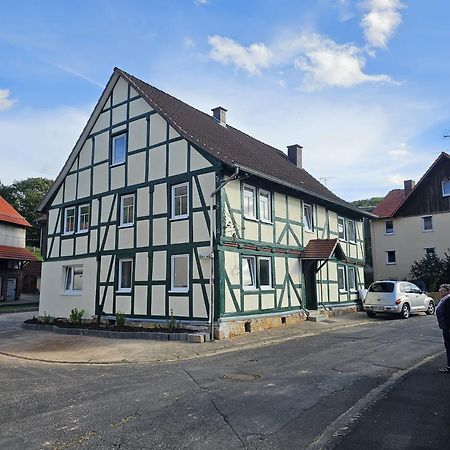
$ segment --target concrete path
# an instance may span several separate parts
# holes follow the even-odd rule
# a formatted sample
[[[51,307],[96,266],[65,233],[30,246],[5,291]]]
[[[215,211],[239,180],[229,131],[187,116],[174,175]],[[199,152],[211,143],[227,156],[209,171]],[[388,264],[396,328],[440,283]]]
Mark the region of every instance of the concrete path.
[[[47,362],[103,364],[112,363],[139,363],[159,361],[173,361],[217,354],[234,351],[245,348],[256,348],[274,343],[311,336],[334,330],[353,327],[365,324],[376,327],[392,319],[376,320],[368,319],[364,313],[357,313],[339,316],[325,322],[306,322],[296,325],[260,332],[248,334],[226,340],[196,344],[182,342],[135,340],[121,340],[82,336],[74,336],[58,335],[50,332],[23,330],[20,324],[25,320],[32,317],[33,313],[0,314],[0,354],[22,358]]]

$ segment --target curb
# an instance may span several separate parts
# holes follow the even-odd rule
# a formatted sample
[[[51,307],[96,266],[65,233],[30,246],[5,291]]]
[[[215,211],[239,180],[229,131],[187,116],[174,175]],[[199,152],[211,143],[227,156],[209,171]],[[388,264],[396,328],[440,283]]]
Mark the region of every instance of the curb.
[[[34,307],[20,308],[10,309],[5,307],[0,307],[0,314],[16,313],[25,312],[34,312],[39,310],[39,308],[38,307],[32,308]],[[3,308],[6,310],[7,308],[8,310],[6,311],[2,311]]]
[[[206,333],[178,333],[156,332],[131,332],[109,331],[82,329],[60,328],[54,325],[53,326],[22,323],[22,328],[34,331],[48,331],[56,334],[88,336],[115,339],[132,339],[155,340],[174,341],[197,342],[205,342],[206,338]],[[194,336],[191,339],[190,336]]]

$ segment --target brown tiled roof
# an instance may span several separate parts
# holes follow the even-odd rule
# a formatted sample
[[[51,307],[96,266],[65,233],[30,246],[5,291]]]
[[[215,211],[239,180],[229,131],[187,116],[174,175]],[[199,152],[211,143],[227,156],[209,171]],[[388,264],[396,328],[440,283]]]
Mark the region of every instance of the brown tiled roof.
[[[289,161],[285,153],[258,140],[229,125],[221,126],[212,116],[200,111],[170,95],[121,70],[116,68],[119,73],[146,99],[148,103],[166,119],[181,135],[193,143],[198,145],[219,160],[231,166],[241,166],[252,170],[263,177],[269,177],[277,181],[283,181],[295,186],[299,190],[315,196],[319,196],[333,203],[338,204],[362,215],[369,215],[338,197],[308,173],[305,169],[301,169]]]
[[[344,252],[340,246],[338,239],[334,238],[335,239],[314,239],[309,241],[302,253],[301,256],[302,259],[318,260],[327,260],[333,257],[337,253],[339,258],[343,259]]]
[[[12,260],[31,261],[35,261],[39,259],[35,256],[32,252],[26,248],[7,246],[0,246],[0,259]]]
[[[372,212],[375,215],[381,218],[391,217],[403,202],[405,198],[405,191],[402,189],[394,189],[389,192],[386,196],[380,203]]]
[[[23,227],[32,227],[29,223],[21,214],[16,211],[14,207],[7,202],[1,195],[0,198],[0,222],[5,222],[14,224],[19,225]]]

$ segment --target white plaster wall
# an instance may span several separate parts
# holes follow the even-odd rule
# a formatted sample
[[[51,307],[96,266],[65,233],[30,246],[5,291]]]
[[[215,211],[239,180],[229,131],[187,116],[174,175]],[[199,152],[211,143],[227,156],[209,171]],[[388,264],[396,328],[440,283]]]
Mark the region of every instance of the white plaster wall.
[[[25,247],[25,242],[26,230],[27,229],[4,223],[0,223],[0,245],[10,246],[17,247]]]

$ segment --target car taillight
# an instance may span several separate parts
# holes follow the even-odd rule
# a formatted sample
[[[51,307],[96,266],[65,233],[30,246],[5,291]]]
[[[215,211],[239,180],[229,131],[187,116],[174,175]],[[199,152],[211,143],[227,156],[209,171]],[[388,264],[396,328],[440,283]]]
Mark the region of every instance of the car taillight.
[[[399,305],[401,303],[401,299],[397,299],[395,302],[396,305]]]

